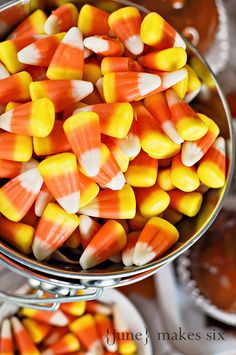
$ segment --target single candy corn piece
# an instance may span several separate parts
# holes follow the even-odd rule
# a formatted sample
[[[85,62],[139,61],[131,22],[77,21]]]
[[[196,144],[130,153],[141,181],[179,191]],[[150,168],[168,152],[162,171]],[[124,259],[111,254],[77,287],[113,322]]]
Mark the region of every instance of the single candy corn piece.
[[[170,208],[171,208],[189,217],[194,217],[199,211],[200,210],[203,198],[201,193],[197,192],[184,192],[176,189],[176,190],[169,191],[168,193],[170,197]]]
[[[101,225],[93,219],[91,217],[84,215],[80,215],[80,220],[79,229],[81,241],[82,245],[84,249],[86,248],[90,241],[95,235],[98,232],[101,227]]]
[[[52,345],[48,348],[41,352],[43,353],[40,354],[45,355],[56,355],[73,353],[73,352],[78,350],[80,349],[80,345],[79,341],[75,335],[71,333],[68,333],[59,340]]]
[[[143,216],[148,218],[156,216],[160,214],[168,207],[170,200],[168,193],[161,189],[158,185],[154,185],[154,186],[147,188],[137,188],[135,189],[135,193],[137,204],[138,207],[140,212]]]
[[[157,181],[160,187],[165,191],[169,191],[174,189],[175,187],[175,186],[172,181],[171,176],[171,168],[164,168],[166,169],[159,170],[158,174]]]
[[[157,121],[161,126],[161,127],[166,134],[174,143],[179,144],[183,143],[183,139],[181,138],[176,129],[175,123],[173,122],[166,98],[164,93],[159,93],[157,94],[149,97],[144,100],[144,104],[147,109],[151,114]]]
[[[14,346],[12,334],[11,327],[9,319],[4,319],[2,322],[1,328],[0,343],[0,354],[3,355],[13,355],[14,353]]]
[[[29,102],[22,105],[18,106],[14,109],[10,111],[6,112],[0,116],[0,128],[1,128],[9,132],[30,136],[41,137],[45,137],[49,135],[53,128],[55,119],[55,113],[54,106],[51,100],[47,98],[43,98],[33,102]]]
[[[188,83],[187,92],[184,98],[185,102],[189,103],[190,102],[197,96],[201,89],[201,82],[196,74],[189,64],[184,67],[187,69],[188,73]]]
[[[200,183],[197,172],[194,166],[190,167],[186,167],[182,162],[181,158],[181,154],[179,154],[174,157],[173,158],[171,168],[171,180],[174,186],[180,190],[186,192],[191,192],[195,190],[199,187]]]
[[[104,75],[103,80],[103,91],[106,103],[123,102],[130,102],[134,100],[138,99],[150,93],[160,87],[161,83],[161,78],[157,75],[141,72],[121,72],[117,73],[108,73]]]
[[[78,227],[79,223],[79,217],[75,215],[69,213],[65,211],[55,203],[49,203],[43,213],[36,230],[33,245],[33,252],[37,260],[44,260],[62,245],[74,231]]]
[[[124,153],[120,148],[111,138],[107,136],[103,136],[102,140],[103,142],[108,148],[112,154],[121,170],[123,172],[127,171],[129,164],[129,156]]]
[[[128,133],[131,127],[133,119],[133,109],[130,103],[126,102],[118,102],[120,103],[109,104],[103,103],[105,104],[100,104],[81,107],[75,110],[73,114],[80,112],[88,112],[92,111],[97,113],[99,117],[100,129],[102,133],[112,137],[119,138],[124,138]]]
[[[31,226],[23,223],[11,221],[3,217],[0,217],[0,230],[1,238],[6,241],[11,245],[12,245],[25,254],[30,254],[32,251],[32,245],[34,237],[35,231],[35,229]]]
[[[96,197],[99,192],[99,187],[96,183],[86,176],[84,175],[79,171],[79,179],[80,199],[80,207],[82,207],[86,205],[90,202]]]
[[[88,176],[95,176],[98,174],[101,162],[101,154],[100,149],[101,137],[100,130],[99,119],[98,115],[94,112],[79,112],[66,120],[63,125],[65,133],[72,149],[76,155],[78,159],[80,164],[85,171]]]
[[[0,133],[0,158],[3,159],[15,161],[20,162],[27,162],[31,159],[33,150],[32,142],[32,138],[31,137],[19,135],[11,133]]]
[[[102,143],[101,146],[101,158],[100,169],[97,175],[91,178],[102,187],[105,188],[105,187],[114,190],[121,190],[123,187],[125,183],[125,179],[123,174],[120,169],[115,159],[110,151],[106,145]]]
[[[139,63],[144,66],[153,69],[155,69],[163,71],[167,71],[169,72],[177,70],[183,67],[186,63],[187,59],[187,55],[186,51],[182,48],[170,48],[159,51],[153,51],[146,54],[138,59]]]
[[[186,103],[182,100],[171,90],[166,90],[166,97],[169,108],[174,122],[175,122],[176,128],[179,134],[184,140],[191,141],[195,141],[203,137],[207,133],[208,129],[207,125],[203,123],[201,119],[197,115],[195,111]]]
[[[45,346],[47,347],[53,344],[63,337],[65,335],[68,333],[68,328],[66,326],[60,327],[54,326],[53,325],[52,330],[48,336],[43,340],[43,344],[44,348]]]
[[[125,320],[121,311],[117,305],[115,304],[113,307],[113,317],[114,327],[117,335],[118,341],[118,350],[120,354],[124,355],[129,354],[136,353],[137,349],[137,346],[134,340],[129,338],[128,334],[130,333],[130,330]]]
[[[131,231],[138,231],[142,230],[146,223],[147,223],[148,219],[148,218],[142,216],[140,212],[138,211],[137,210],[136,214],[133,219],[131,219],[128,221]]]
[[[147,223],[141,233],[135,247],[133,256],[133,260],[135,265],[140,266],[152,261],[156,258],[160,256],[172,246],[176,243],[179,237],[179,233],[177,229],[173,225],[167,221],[161,218],[157,217],[152,217]]]
[[[45,33],[50,34],[55,34],[60,32],[67,31],[72,27],[76,26],[78,17],[78,11],[76,7],[76,6],[71,3],[67,3],[57,8],[56,10],[52,11],[52,13],[47,19],[44,25],[44,29]]]
[[[140,64],[131,58],[127,57],[104,57],[101,63],[101,69],[103,76],[107,73],[114,72],[141,72],[143,68]]]
[[[206,116],[202,114],[198,114],[198,116],[208,128],[208,130],[204,137],[201,138],[192,142],[187,141],[183,143],[181,157],[183,164],[187,166],[192,166],[198,162],[205,154],[212,145],[219,134],[220,131],[218,126],[217,125],[213,120]]]
[[[174,225],[178,223],[178,222],[182,220],[183,216],[183,214],[169,207],[164,211],[163,216],[163,218],[169,222]]]
[[[87,269],[97,265],[108,259],[123,249],[127,241],[126,233],[123,227],[117,222],[113,220],[109,220],[111,221],[106,222],[92,239],[84,251],[80,259],[80,264],[83,269]]]
[[[211,188],[219,188],[224,186],[226,177],[226,164],[225,141],[223,137],[218,137],[215,141],[211,148],[209,149],[200,162],[197,171],[197,173],[202,183]]]
[[[109,316],[112,314],[112,309],[110,305],[108,304],[102,303],[98,301],[88,301],[86,304],[86,311],[87,313],[96,314],[96,313],[99,314]]]
[[[45,137],[33,137],[33,147],[35,154],[39,156],[50,155],[60,153],[67,152],[71,150],[71,148],[64,131],[63,126],[63,121],[55,120],[53,129],[49,135]],[[57,143],[60,142],[60,144]]]
[[[47,68],[45,67],[31,66],[27,66],[27,71],[31,76],[33,80],[33,81],[37,81],[46,80],[47,79],[46,74]]]
[[[64,327],[68,325],[69,321],[69,319],[65,316],[63,312],[59,310],[55,311],[50,311],[38,310],[27,308],[21,308],[20,313],[23,316],[25,316],[37,321],[40,321],[48,324],[57,326],[58,327]]]
[[[12,317],[11,320],[14,336],[17,346],[21,355],[29,355],[27,354],[34,355],[40,355],[40,353],[36,346],[34,344],[29,334],[24,327],[20,321],[17,317]]]
[[[33,342],[37,344],[41,342],[49,333],[52,329],[52,326],[46,323],[38,321],[28,318],[24,318],[22,321],[24,327],[25,327],[33,341]]]
[[[58,112],[62,111],[70,106],[74,105],[85,97],[89,95],[93,90],[93,85],[89,82],[78,80],[46,80],[44,81],[32,82],[30,85],[30,91],[31,97],[33,101],[43,98],[49,98],[53,103],[55,107],[55,111]]]
[[[21,105],[21,103],[14,102],[10,101],[6,106],[5,108],[5,112],[7,112]]]
[[[125,174],[126,182],[132,186],[137,187],[149,187],[154,185],[156,181],[157,177],[158,165],[158,161],[150,157],[143,151],[141,151],[139,155],[133,160],[130,163],[128,169]]]
[[[71,153],[63,153],[51,156],[42,161],[39,165],[39,170],[43,177],[45,183],[49,190],[53,196],[65,211],[69,213],[75,213],[78,211],[80,204],[79,176],[77,164],[75,155]]]
[[[83,315],[86,309],[86,301],[77,301],[79,302],[75,302],[65,303],[61,304],[61,310],[67,314],[77,316],[77,317]]]
[[[125,7],[120,9],[119,9],[110,14],[108,21],[109,25],[111,29],[128,50],[134,55],[138,55],[142,53],[144,48],[144,45],[140,37],[140,29],[142,18],[137,8],[131,7]]]
[[[87,36],[98,35],[109,35],[110,33],[110,29],[108,23],[109,13],[91,5],[87,4],[85,4],[81,9],[79,15],[78,22],[78,26],[84,36],[89,37]]]
[[[23,71],[1,80],[0,97],[0,104],[5,104],[9,102],[9,101],[24,102],[30,100],[29,85],[32,81],[32,79],[29,73],[25,71]]]
[[[142,148],[146,153],[154,158],[159,159],[168,158],[173,156],[181,149],[181,145],[173,142],[163,131],[160,125],[143,105],[139,103],[135,103],[135,105],[133,105],[136,119],[137,119],[137,126]]]
[[[40,34],[44,34],[44,25],[46,21],[47,17],[45,13],[40,9],[38,9],[29,16],[18,25],[15,30],[11,33],[11,37],[18,37],[22,36]]]
[[[140,32],[141,38],[144,43],[149,45],[158,49],[167,49],[173,47],[180,47],[184,49],[187,47],[184,41],[171,25],[169,25],[157,12],[152,12],[145,16],[142,22]]]
[[[109,351],[113,353],[117,351],[118,349],[117,343],[114,339],[113,335],[114,329],[111,319],[107,316],[103,314],[96,313],[94,317],[96,324],[97,330],[104,347]]]
[[[141,232],[139,231],[132,231],[134,232],[130,232],[127,236],[127,243],[123,250],[122,251],[122,261],[125,266],[132,266],[133,264],[133,255],[134,249],[138,239]]]
[[[36,160],[32,159],[28,162],[23,163],[10,160],[8,160],[0,159],[0,178],[13,178],[19,175],[25,171],[29,170],[34,167],[36,167],[38,163],[37,162]]]
[[[80,317],[71,323],[70,323],[69,327],[72,332],[77,336],[82,346],[92,354],[102,354],[102,347],[96,327],[96,323],[94,318],[91,314],[87,314],[85,315]]]
[[[20,50],[18,50],[17,58],[20,63],[37,66],[48,67],[55,52],[59,44],[63,38],[65,34],[66,33],[60,33],[55,35],[49,36],[44,37],[46,38],[39,39],[28,45],[26,45]]]
[[[47,205],[53,200],[53,196],[52,195],[45,184],[43,184],[41,189],[35,201],[35,212],[36,216],[41,217]]]
[[[19,175],[2,186],[0,190],[0,212],[7,218],[12,221],[17,222],[21,220],[27,213],[34,202],[40,190],[43,183],[43,180],[39,172],[38,168],[33,168]]]
[[[6,68],[3,63],[0,62],[0,79],[4,79],[10,76],[10,74],[8,70]]]
[[[130,158],[130,160],[135,159],[133,158],[137,157],[141,150],[141,144],[138,132],[138,129],[137,122],[134,118],[132,124],[128,133],[124,138],[120,139],[113,139],[113,142],[122,150],[124,154]]]
[[[175,84],[174,84],[172,88],[173,90],[177,95],[180,99],[184,99],[186,95],[188,88],[189,80],[188,75],[188,71],[185,66],[182,70],[185,71],[186,75],[182,80]]]
[[[101,102],[105,102],[106,101],[104,96],[103,81],[103,77],[99,78],[95,84],[97,91],[98,92],[101,99]]]
[[[65,79],[70,79],[68,80],[76,79],[81,80],[83,74],[84,56],[83,41],[82,36],[80,30],[76,27],[72,27],[66,34],[63,39],[58,46],[53,56],[47,71],[47,77],[52,80]],[[73,60],[69,59],[73,58]]]
[[[124,49],[123,45],[119,40],[105,36],[90,36],[92,37],[87,37],[84,41],[84,46],[90,50],[98,55],[107,56],[122,56]]]
[[[102,77],[101,66],[100,62],[94,57],[90,57],[85,60],[84,65],[83,76],[83,80],[91,82],[94,84],[96,83],[98,79]]]
[[[126,184],[120,191],[113,191],[109,189],[104,190],[100,192],[94,200],[84,207],[80,209],[81,214],[82,213],[93,217],[97,217],[109,219],[131,219],[135,216],[136,210],[136,203],[135,196],[133,190],[130,185]]]

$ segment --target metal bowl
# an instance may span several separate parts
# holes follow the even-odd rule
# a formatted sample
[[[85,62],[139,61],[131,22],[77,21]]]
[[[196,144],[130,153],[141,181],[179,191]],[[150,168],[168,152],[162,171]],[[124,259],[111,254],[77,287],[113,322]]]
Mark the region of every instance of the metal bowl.
[[[230,186],[233,173],[235,152],[232,123],[228,107],[224,96],[211,70],[197,50],[187,41],[187,46],[188,56],[200,62],[207,74],[203,78],[203,83],[201,91],[193,103],[196,108],[203,113],[213,118],[220,127],[221,135],[227,140],[227,150],[228,166],[226,183],[223,188],[209,191],[206,195],[201,209],[197,217],[185,219],[179,224],[178,228],[180,232],[180,239],[174,246],[158,259],[141,267],[133,266],[129,267],[119,264],[106,263],[101,266],[88,270],[84,271],[77,265],[63,265],[56,262],[38,262],[33,257],[24,255],[18,251],[1,241],[0,244],[0,263],[17,272],[28,276],[32,276],[40,282],[48,280],[56,284],[72,284],[77,286],[81,285],[104,287],[113,287],[137,281],[157,271],[157,269],[172,261],[195,243],[206,231],[215,219],[221,208]],[[11,1],[0,6],[0,24],[7,18],[8,25],[16,25],[16,10],[22,16],[20,9],[24,8],[25,16],[36,7],[32,7],[33,1]],[[85,3],[89,3],[107,10],[117,8],[126,5],[136,6],[144,14],[150,12],[142,7],[125,0],[101,1],[84,1],[78,0],[78,7],[80,7]],[[50,9],[52,1],[45,1],[45,7]],[[0,26],[4,30],[6,35],[7,26]],[[40,7],[43,7],[43,1],[40,1]],[[10,15],[13,12],[12,21]]]

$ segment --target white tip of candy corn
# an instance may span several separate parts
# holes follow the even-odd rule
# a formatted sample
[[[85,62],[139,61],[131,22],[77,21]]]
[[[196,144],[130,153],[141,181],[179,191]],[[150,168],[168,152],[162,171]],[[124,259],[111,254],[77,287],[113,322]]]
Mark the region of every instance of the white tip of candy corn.
[[[17,177],[21,183],[21,185],[27,192],[31,192],[34,194],[38,194],[40,190],[43,183],[43,180],[41,175],[37,167],[26,171]]]
[[[184,165],[190,167],[197,163],[203,156],[202,152],[199,146],[197,145],[193,142],[185,142],[183,145],[182,150],[181,159]]]
[[[187,103],[189,103],[198,95],[201,90],[201,85],[200,87],[193,91],[189,93],[188,92],[184,98],[184,101]]]
[[[20,50],[17,55],[19,62],[26,64],[33,65],[37,65],[40,59],[40,53],[38,49],[35,45],[34,43],[33,43]]]
[[[84,48],[84,59],[85,59],[89,57],[93,54],[93,52],[87,48]]]
[[[106,183],[106,187],[111,189],[114,190],[121,190],[125,184],[126,181],[124,176],[122,172],[119,172],[116,176],[115,175],[107,185]]]
[[[1,62],[0,65],[0,79],[4,79],[10,76],[10,74],[3,64]]]
[[[136,157],[139,153],[141,149],[141,145],[140,140],[138,136],[134,134],[128,134],[128,136],[122,139],[118,140],[117,139],[117,144],[124,154],[131,158]]]
[[[0,128],[8,132],[12,132],[11,128],[12,114],[13,110],[9,110],[11,111],[8,111],[4,113],[0,116]]]
[[[44,260],[53,253],[54,249],[51,248],[49,244],[36,235],[34,239],[33,245],[32,247],[33,253],[35,257],[38,261],[42,261]]]
[[[80,205],[80,191],[72,193],[69,195],[68,195],[61,197],[57,199],[58,203],[60,204],[63,209],[69,213],[77,213],[79,209]]]
[[[76,48],[82,49],[84,48],[83,43],[83,38],[81,33],[78,27],[72,27],[66,34],[63,39],[61,43],[63,43]]]
[[[100,168],[101,156],[101,152],[99,148],[94,148],[96,149],[92,149],[86,152],[81,155],[79,160],[81,165],[86,172],[87,175],[91,177],[96,176],[99,172]]]
[[[1,330],[1,338],[7,338],[7,339],[11,338],[11,328],[9,319],[5,319],[4,321],[3,319]]]
[[[180,137],[175,127],[174,122],[170,121],[167,121],[162,124],[162,128],[166,134],[174,143],[179,144],[183,143],[184,140]]]
[[[184,70],[180,70],[182,69],[168,73],[164,74],[162,80],[162,86],[166,89],[170,88],[171,87],[181,81],[186,78],[187,72]]]
[[[125,266],[132,266],[133,264],[133,251],[134,249],[133,248],[122,252],[122,261]]]
[[[58,20],[57,16],[56,16],[52,14],[52,15],[49,16],[44,25],[44,32],[47,34],[52,35],[50,34],[55,34],[59,32],[60,32]]]
[[[59,311],[54,312],[53,316],[50,319],[50,324],[58,326],[63,327],[67,325],[68,325],[69,321],[67,317],[66,317],[62,311],[58,310]]]
[[[83,269],[85,270],[94,266],[95,264],[96,266],[96,261],[94,257],[96,250],[92,247],[87,246],[87,247],[84,251],[80,259],[80,264],[82,268]]]
[[[99,53],[108,51],[109,49],[109,45],[108,41],[98,36],[90,36],[92,37],[87,37],[84,41],[84,46],[89,49],[95,53]]]
[[[142,53],[144,49],[144,45],[141,39],[140,35],[134,35],[125,40],[124,44],[125,46],[132,54],[137,55],[141,54]]]
[[[79,80],[73,80],[71,81],[72,89],[72,95],[75,101],[76,102],[80,101],[84,98],[86,97],[93,92],[93,85],[91,82]]]
[[[151,261],[156,255],[152,250],[152,249],[147,243],[141,242],[137,242],[137,243],[134,250],[133,259],[133,263],[137,266],[141,266]]]
[[[153,91],[159,88],[161,84],[161,79],[158,75],[146,73],[139,73],[138,76],[138,87],[140,92],[140,96],[144,96]]]

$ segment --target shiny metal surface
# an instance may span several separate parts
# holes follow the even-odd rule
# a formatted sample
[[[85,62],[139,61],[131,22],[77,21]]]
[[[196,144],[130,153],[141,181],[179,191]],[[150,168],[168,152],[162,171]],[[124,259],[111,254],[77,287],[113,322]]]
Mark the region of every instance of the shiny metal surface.
[[[188,43],[188,53],[190,58],[196,58],[203,66],[207,73],[203,78],[204,85],[200,94],[194,101],[194,106],[214,119],[220,127],[221,133],[227,141],[227,146],[228,168],[226,185],[222,189],[211,191],[206,195],[203,206],[199,214],[195,218],[187,219],[180,223],[179,228],[181,236],[177,244],[160,258],[153,262],[141,267],[125,267],[120,264],[113,264],[109,263],[104,266],[91,269],[86,271],[75,265],[68,265],[64,266],[55,262],[38,262],[30,256],[26,256],[17,251],[3,242],[0,242],[0,253],[2,254],[0,262],[12,270],[25,275],[30,275],[34,278],[56,283],[65,284],[75,288],[83,288],[88,285],[93,285],[105,287],[112,287],[137,281],[139,278],[143,278],[156,271],[167,263],[172,261],[186,250],[198,240],[206,231],[215,219],[221,208],[230,186],[234,168],[235,149],[231,119],[226,101],[222,92],[212,72],[196,49]],[[31,1],[11,1],[6,8],[6,3],[0,6],[0,20],[6,19],[6,13],[10,8],[13,13],[20,6],[24,9],[25,15],[30,12]],[[95,4],[107,10],[119,7],[120,4],[129,5],[134,5],[130,2],[125,0],[114,1],[78,1],[80,7],[85,3]],[[140,10],[147,14],[147,10],[139,6]],[[46,1],[45,4],[50,6],[50,1]],[[18,19],[13,18],[15,24]],[[43,2],[40,2],[43,8]]]

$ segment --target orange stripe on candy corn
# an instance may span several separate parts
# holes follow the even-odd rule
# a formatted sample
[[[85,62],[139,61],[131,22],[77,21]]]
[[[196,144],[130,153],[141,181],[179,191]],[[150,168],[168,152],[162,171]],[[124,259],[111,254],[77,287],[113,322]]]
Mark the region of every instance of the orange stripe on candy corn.
[[[78,22],[78,26],[84,36],[101,35],[109,35],[110,33],[110,29],[108,23],[109,13],[103,10],[88,4],[85,4],[81,9],[79,15]]]
[[[11,320],[14,336],[21,355],[29,355],[27,354],[34,355],[40,355],[40,353],[36,346],[34,344],[29,334],[23,326],[19,319],[15,317],[12,317]]]
[[[14,353],[14,348],[12,335],[10,322],[9,319],[4,319],[2,322],[1,328],[0,345],[0,354],[3,355],[13,355]]]

